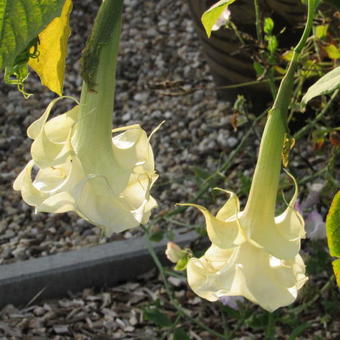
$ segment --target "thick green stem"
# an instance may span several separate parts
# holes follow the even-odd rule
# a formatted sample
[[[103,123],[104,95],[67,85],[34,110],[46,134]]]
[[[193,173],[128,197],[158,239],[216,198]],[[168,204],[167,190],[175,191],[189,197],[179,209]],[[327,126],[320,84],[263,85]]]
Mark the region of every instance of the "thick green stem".
[[[281,165],[281,154],[283,146],[285,134],[287,131],[287,113],[293,91],[294,80],[294,76],[297,66],[298,59],[301,52],[311,31],[315,6],[315,0],[308,0],[308,19],[302,36],[294,51],[293,56],[286,73],[282,80],[275,100],[272,108],[269,112],[268,118],[261,141],[257,164],[255,170],[248,200],[245,209],[245,213],[255,216],[262,212],[265,216],[274,216],[275,212],[276,201]]]
[[[262,47],[263,44],[262,28],[262,24],[260,16],[260,11],[259,0],[253,0],[255,10],[256,22],[256,27],[257,39],[260,43]]]
[[[100,174],[100,169],[105,169],[105,163],[114,162],[112,154],[112,117],[114,104],[115,82],[116,64],[118,52],[121,27],[122,0],[104,0],[98,12],[92,33],[88,41],[83,57],[83,67],[88,69],[83,70],[84,81],[81,94],[80,105],[80,117],[76,129],[75,137],[73,141],[76,152],[81,161],[83,166],[88,173]],[[99,158],[97,162],[93,162],[95,158]]]

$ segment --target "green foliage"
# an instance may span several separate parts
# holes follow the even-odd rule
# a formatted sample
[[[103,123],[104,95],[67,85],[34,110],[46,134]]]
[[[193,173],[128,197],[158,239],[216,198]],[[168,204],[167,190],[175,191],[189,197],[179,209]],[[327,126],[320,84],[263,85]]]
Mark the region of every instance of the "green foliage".
[[[0,70],[6,67],[15,67],[15,62],[22,63],[22,58],[16,59],[22,52],[27,53],[27,49],[30,45],[30,44],[47,25],[55,17],[60,15],[64,1],[65,0],[4,0],[0,2]]]
[[[340,257],[340,191],[338,191],[334,198],[328,213],[326,221],[326,225],[328,245],[330,253],[330,255],[336,257]],[[338,286],[340,287],[340,259],[337,259],[332,263]]]
[[[328,213],[326,221],[327,235],[329,249],[330,251],[330,255],[336,257],[340,257],[340,191],[338,191],[334,198]]]
[[[303,97],[301,103],[302,108],[304,108],[309,101],[313,98],[324,94],[328,94],[334,91],[339,88],[340,88],[340,66],[338,66],[338,67],[329,72],[322,77],[311,86]]]
[[[337,259],[332,262],[332,264],[333,268],[337,282],[338,287],[340,287],[340,259]]]
[[[225,9],[236,0],[220,0],[206,11],[203,14],[201,18],[202,23],[205,29],[208,36],[209,37],[211,36],[211,32],[214,25],[217,21]]]
[[[303,323],[301,324],[295,328],[294,328],[289,337],[288,340],[293,340],[297,339],[298,336],[302,334],[305,330],[311,326],[309,323]]]
[[[150,232],[149,240],[153,242],[158,242],[162,241],[162,240],[164,237],[165,233],[164,231],[159,229],[156,229]]]
[[[186,269],[187,264],[190,258],[187,254],[186,256],[185,256],[178,261],[174,269],[178,271],[182,271]]]
[[[271,35],[274,27],[274,22],[270,17],[266,17],[264,20],[264,31],[267,35]]]
[[[323,25],[319,25],[315,27],[315,34],[314,32],[315,38],[319,39],[323,39],[327,37],[327,36],[329,25],[327,24]]]
[[[190,340],[189,336],[186,333],[183,328],[178,328],[174,331],[173,336],[173,340]]]
[[[265,35],[264,38],[267,42],[267,48],[269,52],[271,57],[273,57],[277,50],[278,46],[278,42],[276,37],[273,33],[274,26],[274,22],[270,17],[266,17],[264,21],[264,31]],[[274,60],[269,60],[273,63]]]
[[[168,327],[172,325],[172,323],[170,319],[165,313],[161,312],[158,308],[154,307],[149,307],[151,308],[145,308],[144,311],[144,315],[145,319],[151,321],[157,325],[159,327]]]

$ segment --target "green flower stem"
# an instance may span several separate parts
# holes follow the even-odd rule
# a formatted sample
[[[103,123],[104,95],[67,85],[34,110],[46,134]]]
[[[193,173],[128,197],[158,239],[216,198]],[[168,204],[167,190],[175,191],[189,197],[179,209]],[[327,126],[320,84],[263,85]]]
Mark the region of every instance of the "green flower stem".
[[[333,92],[333,93],[323,108],[316,116],[313,120],[310,121],[298,131],[293,136],[295,140],[299,139],[309,132],[316,124],[325,114],[333,103],[340,91],[339,89],[338,89]]]
[[[315,0],[308,0],[308,16],[304,31],[300,40],[294,49],[293,56],[286,73],[282,80],[275,100],[272,108],[270,111],[261,141],[258,159],[255,170],[248,200],[245,209],[245,213],[255,216],[261,212],[267,216],[275,216],[276,199],[279,181],[281,166],[281,156],[285,135],[287,131],[287,115],[291,97],[292,97],[294,82],[294,76],[297,66],[298,59],[301,52],[311,31],[315,9],[316,9]]]
[[[82,159],[83,165],[94,172],[93,155],[98,154],[98,149],[102,155],[110,155],[112,152],[112,118],[114,103],[116,64],[119,47],[119,42],[121,27],[122,0],[107,0],[102,3],[97,15],[92,33],[88,41],[84,52],[82,64],[84,80],[81,95],[80,104],[81,110],[80,119],[78,123],[76,136],[74,142],[77,153]]]
[[[259,1],[257,0],[253,0],[255,10],[256,22],[256,27],[257,39],[260,43],[262,47],[263,44],[262,25],[262,24],[260,16],[260,10]]]
[[[175,298],[174,298],[166,276],[165,271],[151,243],[149,239],[149,232],[146,227],[142,225],[142,229],[143,229],[145,233],[145,237],[147,248],[159,272],[162,279],[170,302],[172,306],[176,309],[179,314],[197,325],[206,331],[217,339],[228,340],[229,338],[228,336],[220,334],[207,326],[198,319],[190,316],[188,313]]]

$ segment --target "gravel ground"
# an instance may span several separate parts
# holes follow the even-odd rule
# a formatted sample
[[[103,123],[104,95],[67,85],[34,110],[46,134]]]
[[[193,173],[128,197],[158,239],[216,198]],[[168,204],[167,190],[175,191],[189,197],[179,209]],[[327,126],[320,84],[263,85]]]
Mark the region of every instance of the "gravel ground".
[[[157,169],[161,176],[154,186],[153,194],[160,202],[152,217],[162,216],[178,202],[187,202],[198,192],[208,174],[224,163],[234,148],[240,143],[245,131],[233,127],[234,116],[229,103],[217,99],[212,78],[203,57],[184,1],[125,0],[124,20],[117,74],[116,103],[114,125],[119,127],[140,122],[149,134],[160,122],[165,121],[160,130],[152,137]],[[35,95],[26,101],[14,87],[0,85],[0,263],[12,262],[140,235],[141,231],[137,229],[107,238],[102,236],[99,229],[87,223],[74,214],[37,214],[23,202],[19,193],[13,191],[12,182],[30,158],[29,150],[31,142],[26,135],[27,126],[39,117],[54,96],[40,84],[32,74],[26,88]],[[104,287],[100,292],[88,289],[60,300],[46,301],[16,308],[10,305],[0,311],[0,339],[160,339],[165,333],[145,318],[144,310],[152,305],[161,307],[169,318],[175,320],[176,312],[167,299],[163,284],[155,271],[133,281],[113,288]],[[296,304],[303,307],[295,323],[308,322],[311,326],[302,339],[337,339],[339,323],[323,304],[334,301],[336,290],[333,282],[328,290],[321,290],[330,275],[321,270],[311,277],[302,299],[314,293],[313,308],[303,306],[301,300]],[[74,9],[71,17],[72,33],[70,41],[64,94],[79,97],[81,84],[79,73],[79,57],[100,0],[74,0]],[[176,296],[193,318],[204,320],[205,324],[221,332],[219,305],[206,303],[192,293],[182,278],[174,277],[169,280]],[[227,177],[219,176],[224,182],[223,187],[236,190],[243,198],[248,189],[255,154],[254,149],[259,140],[255,133],[248,144],[234,160]],[[317,152],[306,141],[295,148],[292,168],[300,177],[313,174],[324,167],[328,150]],[[156,222],[154,228],[176,228],[179,223],[192,226],[202,222],[202,217],[189,208],[184,214]],[[245,323],[235,330],[234,339],[264,339],[264,332],[252,324]],[[183,327],[191,339],[215,339],[192,322],[182,320],[177,327]],[[215,209],[225,198],[210,191],[204,197],[204,205],[214,202]],[[275,328],[280,339],[288,339],[293,326],[282,323]],[[189,95],[169,96],[164,93],[189,91],[193,88],[201,88]],[[58,105],[57,113],[64,112],[71,104],[66,100]],[[231,328],[239,323],[232,312],[227,322]],[[317,259],[317,253],[311,254],[314,249],[313,245],[303,253]],[[261,317],[263,311],[256,307],[252,307],[255,315]],[[287,320],[287,309],[282,309],[282,320]],[[239,117],[238,126],[246,118]]]
[[[183,1],[144,1],[130,0],[125,2],[124,20],[117,74],[117,90],[114,126],[123,126],[140,122],[149,134],[164,119],[165,123],[152,139],[156,158],[157,169],[161,176],[152,194],[159,200],[159,207],[153,215],[173,207],[175,203],[187,201],[197,189],[197,184],[193,178],[191,167],[202,166],[207,170],[214,169],[223,149],[225,154],[238,143],[237,133],[233,132],[229,123],[227,103],[217,101],[215,92],[208,89],[214,86],[206,64],[202,57],[186,5]],[[35,95],[26,101],[16,88],[1,84],[0,145],[0,231],[0,263],[4,263],[52,254],[67,250],[133,236],[138,231],[129,231],[121,235],[115,235],[109,239],[102,236],[99,229],[89,224],[72,213],[55,215],[41,213],[37,214],[22,201],[19,193],[12,190],[12,182],[30,158],[29,149],[32,141],[26,135],[27,126],[40,116],[53,96],[47,89],[42,87],[33,73],[27,84],[27,90]],[[73,13],[71,17],[72,35],[70,39],[64,94],[79,97],[81,84],[79,73],[79,57],[85,43],[84,37],[88,35],[99,1],[85,1],[75,0]],[[170,90],[178,92],[178,88],[168,88],[182,83],[187,90],[194,86],[205,88],[190,95],[180,96],[166,96],[162,93]],[[66,100],[55,109],[57,113],[64,112],[70,103]]]
[[[112,339],[133,340],[157,340],[161,339],[174,340],[188,340],[184,337],[174,337],[174,329],[181,329],[191,340],[216,340],[215,336],[188,318],[181,319],[175,324],[166,324],[164,318],[168,321],[174,322],[178,316],[178,312],[170,303],[162,281],[154,270],[140,277],[136,281],[130,282],[111,288],[107,287],[99,291],[87,289],[59,300],[48,300],[37,304],[34,302],[21,308],[8,305],[0,311],[0,339],[28,339],[41,340],[45,339],[108,340]],[[198,297],[187,287],[186,280],[180,277],[170,276],[167,281],[177,300],[182,306],[189,317],[222,334],[224,327],[231,332],[229,339],[252,340],[262,340],[267,332],[266,319],[270,313],[264,311],[248,302],[243,302],[241,306],[243,311],[239,315],[237,310],[224,308],[221,302],[212,303],[205,301]],[[321,275],[315,285],[314,306],[318,306],[317,311],[309,305],[303,305],[303,298],[299,298],[297,303],[292,307],[299,311],[294,313],[291,308],[282,308],[275,313],[273,325],[274,333],[269,339],[291,339],[310,340],[323,339],[338,340],[340,324],[336,314],[329,314],[324,311],[324,301],[330,301],[335,290],[322,292],[322,287],[329,278],[325,275]],[[292,330],[308,325],[306,332],[298,337],[293,336]],[[156,317],[154,313],[163,315],[161,319]],[[156,326],[153,320],[157,320],[161,325]],[[220,315],[223,310],[225,317]]]

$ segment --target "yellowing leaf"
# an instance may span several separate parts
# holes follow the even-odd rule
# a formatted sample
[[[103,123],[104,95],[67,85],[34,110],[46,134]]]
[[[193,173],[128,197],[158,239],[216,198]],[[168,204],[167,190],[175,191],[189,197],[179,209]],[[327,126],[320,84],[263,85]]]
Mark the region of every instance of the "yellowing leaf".
[[[40,45],[39,46],[39,57],[29,60],[29,64],[39,76],[43,85],[47,86],[52,91],[60,95],[62,95],[65,68],[65,60],[67,52],[67,43],[70,33],[69,20],[69,16],[72,9],[72,0],[65,0],[61,15],[52,20],[50,24],[39,34]]]
[[[330,255],[336,257],[340,257],[340,191],[338,191],[333,200],[326,219],[326,225],[328,244],[330,252]]]
[[[340,51],[335,45],[331,44],[327,46],[326,45],[325,50],[327,54],[330,59],[340,59]]]
[[[316,26],[315,31],[315,37],[318,39],[322,39],[327,37],[328,29],[329,25],[327,24],[323,25],[320,25]]]
[[[283,60],[288,61],[288,62],[292,60],[293,54],[293,50],[289,50],[289,51],[284,52],[281,57],[282,57]]]
[[[338,259],[334,261],[333,260],[332,264],[335,275],[336,281],[339,288],[340,288],[340,259]]]
[[[334,257],[340,257],[340,191],[338,191],[334,197],[326,219],[326,224],[327,238],[330,255]],[[340,287],[340,259],[338,258],[332,262],[333,268],[338,286]]]

